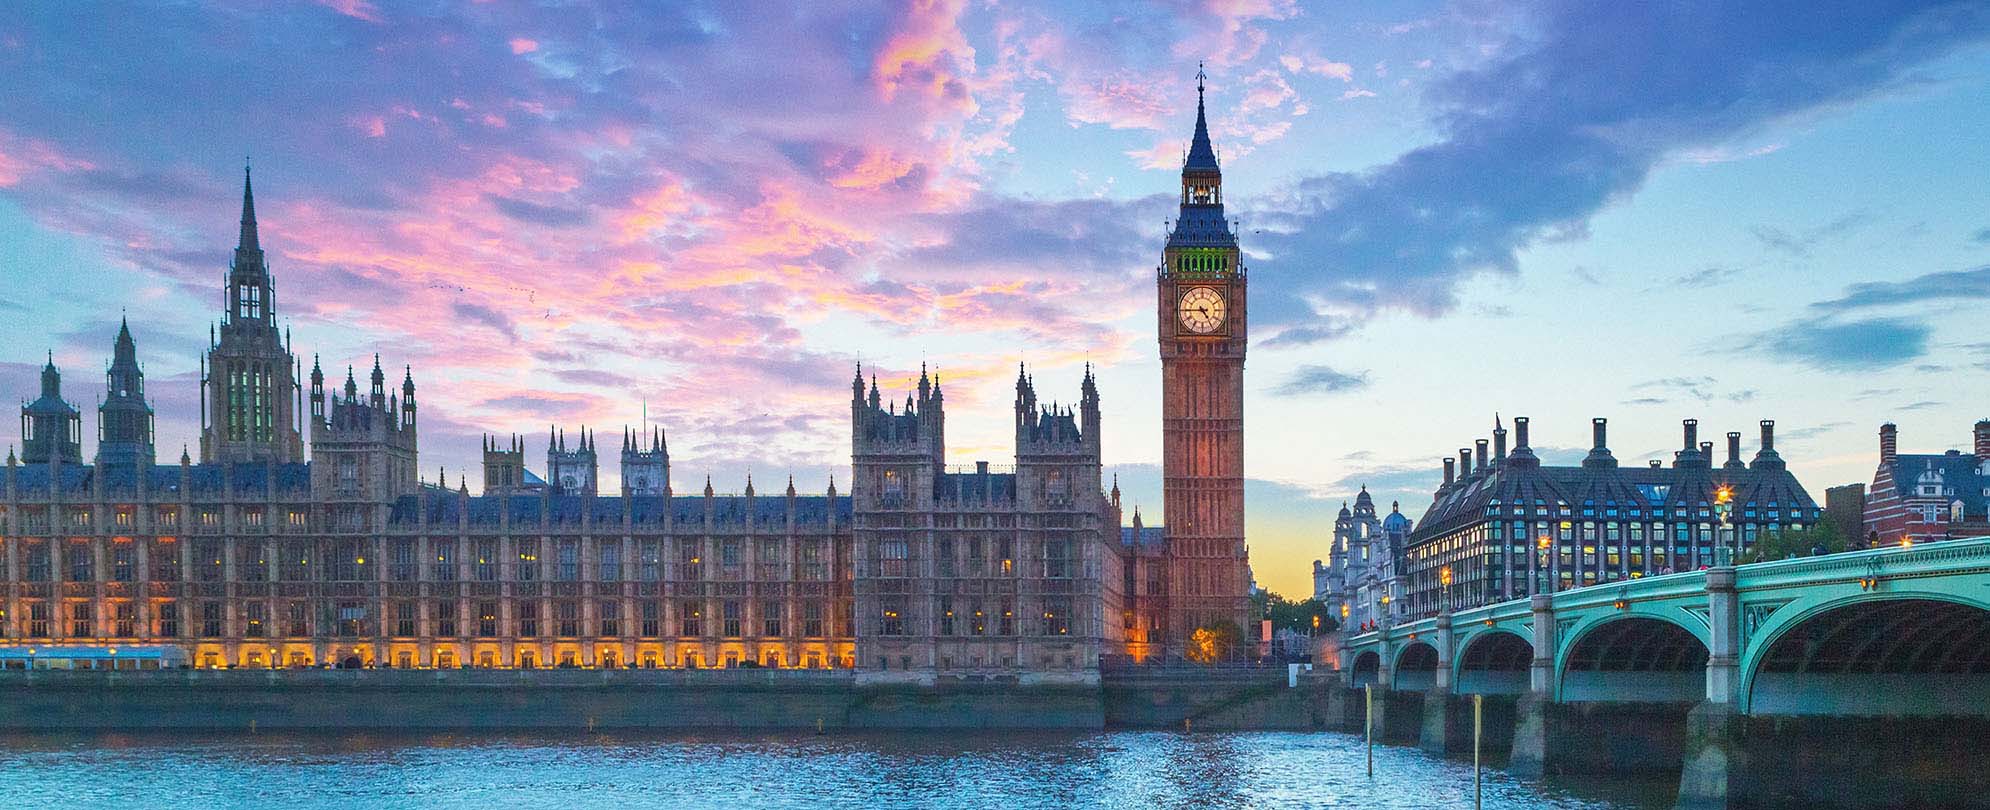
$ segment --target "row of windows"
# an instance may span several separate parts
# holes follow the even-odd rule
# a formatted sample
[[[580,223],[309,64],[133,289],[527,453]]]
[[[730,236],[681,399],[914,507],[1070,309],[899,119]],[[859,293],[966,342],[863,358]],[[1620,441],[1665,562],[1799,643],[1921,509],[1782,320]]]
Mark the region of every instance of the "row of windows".
[[[496,539],[473,539],[467,544],[469,575],[473,581],[495,582],[508,572],[514,581],[661,581],[665,573],[663,540],[647,539],[634,543],[635,559],[625,561],[620,539],[599,541],[592,564],[583,564],[581,540],[553,540],[551,560],[541,560],[541,540],[529,538],[517,540],[505,555]],[[282,581],[316,581],[322,568],[328,581],[375,581],[381,573],[372,542],[356,539],[331,542],[324,558],[312,546],[278,543],[274,564],[263,542],[237,542],[235,581],[266,580],[272,568]],[[182,547],[190,548],[193,581],[218,582],[226,578],[226,545],[221,539],[155,539],[148,553],[151,581],[182,582]],[[829,540],[809,539],[797,541],[792,575],[780,539],[762,538],[754,572],[759,580],[829,581],[834,553]],[[54,549],[60,545],[66,582],[97,581],[96,551],[90,541],[51,542],[31,539],[20,543],[21,578],[28,582],[52,581]],[[384,573],[390,581],[417,582],[425,564],[431,581],[458,581],[464,559],[454,540],[432,541],[432,560],[423,561],[413,538],[390,539]],[[138,542],[121,540],[108,543],[106,579],[127,583],[138,579]],[[677,579],[700,580],[705,575],[703,540],[679,541]],[[748,570],[742,563],[742,539],[728,538],[718,541],[719,563],[716,572],[726,580],[743,579]]]
[[[936,603],[933,616],[933,632],[941,636],[1016,636],[1019,627],[1036,635],[1062,636],[1071,634],[1074,616],[1072,599],[1065,597],[1044,598],[1040,615],[1029,617],[1032,621],[1018,622],[1015,599],[1003,598],[989,601],[941,596]],[[877,634],[883,636],[924,635],[926,629],[908,608],[907,598],[903,596],[880,597],[875,624]]]
[[[848,613],[821,599],[800,602],[792,619],[783,601],[763,601],[749,618],[747,601],[719,601],[717,615],[711,615],[706,601],[684,600],[667,619],[664,600],[641,600],[630,611],[621,600],[596,600],[594,616],[588,619],[579,600],[553,601],[550,615],[543,615],[539,601],[514,601],[510,630],[506,630],[498,602],[440,603],[433,619],[431,636],[521,637],[666,636],[699,637],[712,630],[720,637],[782,637],[791,631],[803,637],[825,638],[832,628],[850,636]],[[241,602],[240,635],[245,638],[306,637],[319,633],[351,638],[374,636],[381,629],[396,637],[423,636],[417,602],[390,602],[383,616],[373,616],[370,602],[344,601],[317,605],[302,601],[284,602],[273,618],[265,601]],[[180,638],[186,629],[197,637],[228,638],[225,603],[207,600],[194,606],[194,624],[186,625],[180,603],[162,602],[152,604],[149,633],[140,633],[138,604],[122,601],[109,605],[108,633],[98,632],[98,606],[85,601],[60,604],[66,635],[71,638],[134,637]],[[18,635],[27,638],[51,638],[56,625],[57,604],[32,602],[23,605],[25,619]],[[6,611],[0,608],[0,631],[7,629]],[[459,622],[461,607],[469,610],[467,622]]]
[[[951,537],[938,539],[934,563],[935,576],[945,578],[990,576],[1013,576],[1016,572],[1013,538],[1002,537],[986,540],[975,536],[957,541]],[[875,576],[886,578],[903,578],[921,575],[910,543],[906,539],[888,538],[877,542],[874,561]],[[1074,576],[1073,541],[1065,536],[1046,538],[1039,546],[1040,555],[1031,573],[1046,578],[1068,578]]]

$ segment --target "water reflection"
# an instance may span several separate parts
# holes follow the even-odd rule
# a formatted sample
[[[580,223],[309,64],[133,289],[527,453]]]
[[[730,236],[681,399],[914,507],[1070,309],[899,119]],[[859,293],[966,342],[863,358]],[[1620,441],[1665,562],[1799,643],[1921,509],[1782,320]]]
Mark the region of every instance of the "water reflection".
[[[1471,764],[1433,758],[1411,748],[1377,747],[1375,779],[1365,776],[1361,738],[1327,733],[1180,734],[1155,732],[1072,734],[973,732],[726,735],[558,734],[268,734],[252,736],[70,735],[0,736],[0,802],[10,806],[143,806],[165,808],[245,807],[350,808],[481,808],[539,803],[572,808],[850,808],[854,810],[949,807],[1019,810],[1078,807],[1111,809],[1319,807],[1400,808],[1471,807]],[[1672,784],[1585,781],[1525,783],[1488,768],[1485,786],[1486,808],[1585,808],[1623,810],[1670,807]]]

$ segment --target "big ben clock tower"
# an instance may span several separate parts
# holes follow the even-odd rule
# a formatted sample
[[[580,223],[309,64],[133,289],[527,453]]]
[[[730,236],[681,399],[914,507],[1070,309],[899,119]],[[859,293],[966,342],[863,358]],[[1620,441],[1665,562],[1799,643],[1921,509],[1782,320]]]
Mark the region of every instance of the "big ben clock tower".
[[[1247,333],[1246,280],[1236,237],[1224,215],[1220,169],[1209,137],[1202,100],[1204,75],[1198,74],[1198,113],[1192,143],[1183,167],[1180,212],[1171,229],[1157,277],[1159,348],[1163,371],[1163,468],[1168,571],[1167,644],[1180,650],[1196,630],[1226,620],[1247,629],[1249,606],[1243,475],[1243,374]]]

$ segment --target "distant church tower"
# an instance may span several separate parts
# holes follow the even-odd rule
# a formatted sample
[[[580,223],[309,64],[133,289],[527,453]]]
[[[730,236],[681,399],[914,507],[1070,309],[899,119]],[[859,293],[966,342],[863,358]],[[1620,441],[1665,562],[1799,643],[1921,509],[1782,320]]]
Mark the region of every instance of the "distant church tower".
[[[98,465],[136,465],[147,468],[155,463],[154,412],[145,399],[143,373],[136,360],[135,342],[126,323],[122,322],[114,346],[113,362],[107,372],[107,390],[105,399],[99,407],[99,430],[97,460]]]
[[[1204,76],[1198,73],[1198,114],[1191,146],[1183,167],[1180,212],[1167,241],[1157,280],[1158,335],[1163,374],[1164,501],[1169,573],[1168,642],[1180,646],[1195,629],[1226,619],[1241,628],[1249,628],[1248,561],[1245,541],[1243,467],[1243,373],[1246,345],[1246,278],[1236,238],[1225,217],[1219,166],[1209,137],[1202,97]]]
[[[304,452],[299,417],[300,393],[296,362],[276,326],[274,284],[259,243],[251,186],[246,169],[239,240],[227,279],[226,308],[217,339],[212,341],[202,369],[202,462],[252,461],[303,462]]]

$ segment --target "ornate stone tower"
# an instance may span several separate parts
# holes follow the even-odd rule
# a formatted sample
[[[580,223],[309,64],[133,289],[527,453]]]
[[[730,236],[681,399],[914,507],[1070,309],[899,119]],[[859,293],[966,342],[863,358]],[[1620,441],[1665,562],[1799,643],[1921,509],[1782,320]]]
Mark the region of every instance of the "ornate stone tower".
[[[669,488],[669,457],[663,428],[657,427],[652,430],[646,450],[640,432],[633,432],[625,428],[621,459],[621,474],[623,493],[627,495],[655,496],[664,494]]]
[[[322,384],[322,371],[315,360],[311,376],[312,493],[323,501],[335,531],[378,531],[385,526],[389,507],[398,497],[417,491],[418,438],[415,390],[410,367],[405,374],[400,395],[389,395],[378,355],[371,370],[369,392],[362,397],[350,367],[342,396],[332,396],[328,408]]]
[[[62,397],[60,374],[53,364],[52,355],[41,373],[40,397],[21,409],[22,462],[29,464],[47,464],[52,462],[74,464],[82,463],[80,412]]]
[[[1191,146],[1183,167],[1180,213],[1169,235],[1157,279],[1158,338],[1163,370],[1164,499],[1169,571],[1169,609],[1166,644],[1179,649],[1195,629],[1225,620],[1248,628],[1249,601],[1243,479],[1243,372],[1247,337],[1246,280],[1236,237],[1224,215],[1220,170],[1209,136],[1202,98],[1204,76],[1198,73],[1198,115]]]
[[[126,323],[122,323],[115,341],[113,361],[107,372],[107,390],[105,399],[99,407],[100,430],[98,440],[97,463],[101,465],[129,464],[149,467],[155,463],[154,414],[145,397],[143,373],[135,358],[135,342]]]
[[[559,491],[568,494],[586,495],[598,493],[598,459],[592,433],[583,426],[575,449],[569,450],[561,430],[549,428],[549,441],[547,455],[548,482]]]
[[[295,359],[275,323],[274,283],[260,247],[251,186],[246,170],[239,239],[227,279],[224,318],[202,366],[202,462],[232,462],[255,461],[300,462],[305,459],[299,418],[300,390]]]

